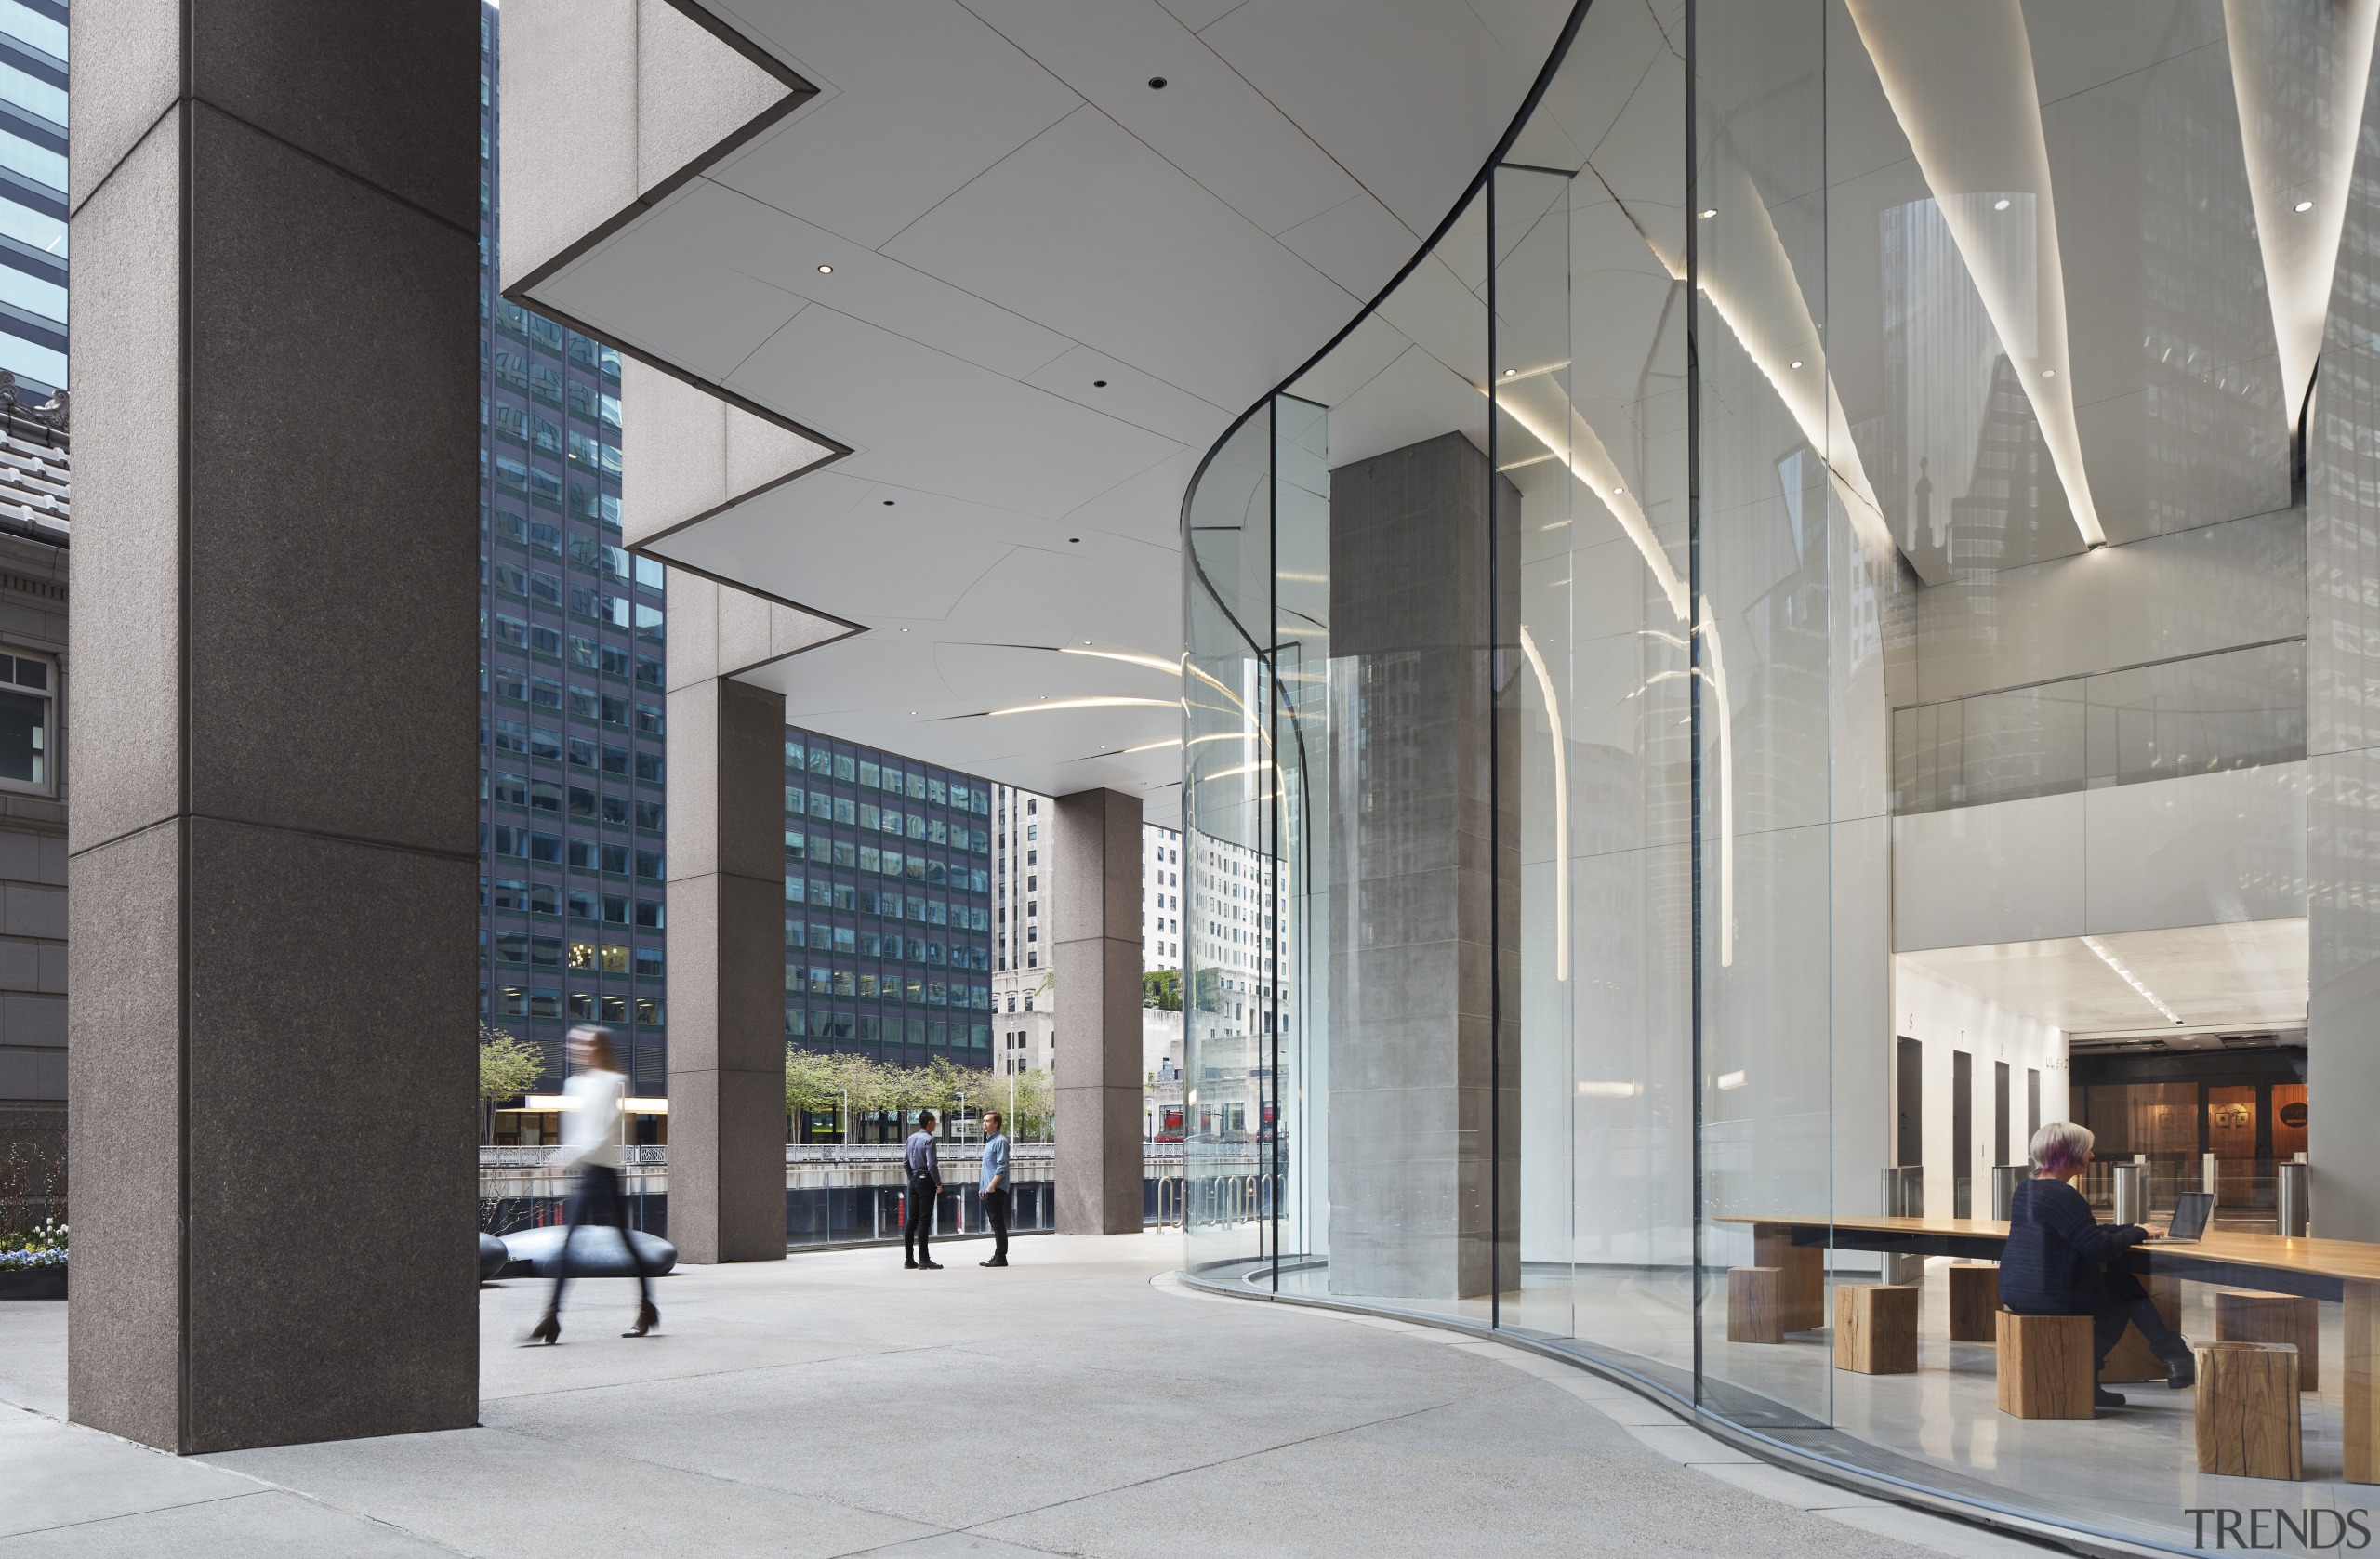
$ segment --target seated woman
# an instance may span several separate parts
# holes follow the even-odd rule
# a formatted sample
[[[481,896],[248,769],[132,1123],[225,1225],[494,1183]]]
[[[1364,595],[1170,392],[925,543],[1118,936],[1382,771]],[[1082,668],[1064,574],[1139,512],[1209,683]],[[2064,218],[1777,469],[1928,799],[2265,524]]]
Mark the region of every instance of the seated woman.
[[[2167,1327],[2134,1274],[2104,1265],[2152,1235],[2139,1225],[2104,1225],[2097,1222],[2084,1196],[2070,1184],[2093,1157],[2094,1133],[2069,1121],[2043,1125],[2030,1143],[2033,1175],[2017,1186],[2012,1202],[2009,1233],[2000,1270],[2001,1301],[2013,1313],[2037,1315],[2089,1315],[2095,1317],[2096,1368],[2102,1367],[2128,1324],[2135,1327],[2168,1370],[2169,1388],[2183,1389],[2195,1383],[2194,1356],[2186,1341]],[[2095,1404],[2121,1407],[2125,1398],[2095,1383]]]

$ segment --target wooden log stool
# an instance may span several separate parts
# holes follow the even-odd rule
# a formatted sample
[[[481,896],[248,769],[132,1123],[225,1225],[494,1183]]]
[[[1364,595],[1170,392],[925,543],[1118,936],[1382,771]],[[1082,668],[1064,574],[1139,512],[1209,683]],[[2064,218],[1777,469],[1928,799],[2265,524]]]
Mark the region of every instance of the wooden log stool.
[[[2319,1391],[2320,1329],[2318,1301],[2311,1298],[2278,1294],[2218,1292],[2215,1296],[2215,1341],[2292,1344],[2298,1350],[2298,1389],[2307,1392]]]
[[[1784,1341],[1781,1307],[1781,1273],[1775,1267],[1733,1267],[1728,1270],[1726,1339],[1732,1342],[1780,1344]]]
[[[1788,1331],[1818,1330],[1826,1325],[1824,1300],[1825,1284],[1822,1249],[1816,1246],[1796,1246],[1792,1241],[1792,1227],[1779,1224],[1754,1224],[1753,1229],[1753,1265],[1778,1269],[1779,1288],[1778,1310],[1780,1329]]]
[[[1999,1300],[1999,1268],[1997,1262],[1954,1262],[1949,1266],[1949,1335],[1952,1341],[1996,1342]]]
[[[1917,1328],[1919,1290],[1914,1287],[1863,1285],[1837,1287],[1834,1295],[1834,1368],[1870,1374],[1910,1373],[1917,1369]]]
[[[2127,1325],[2098,1375],[2103,1383],[2166,1381],[2169,1372],[2166,1364],[2152,1354],[2138,1328]],[[2170,1329],[2180,1332],[2180,1298],[2178,1278],[2150,1275],[2140,1279],[2154,1307]]]
[[[2199,1349],[2196,1410],[2196,1436],[2199,1470],[2207,1473],[2294,1481],[2303,1477],[2297,1350],[2286,1343],[2216,1341]]]
[[[2096,1349],[2092,1316],[2020,1315],[2003,1309],[1997,1316],[1997,1403],[2000,1412],[2021,1419],[2093,1419]]]

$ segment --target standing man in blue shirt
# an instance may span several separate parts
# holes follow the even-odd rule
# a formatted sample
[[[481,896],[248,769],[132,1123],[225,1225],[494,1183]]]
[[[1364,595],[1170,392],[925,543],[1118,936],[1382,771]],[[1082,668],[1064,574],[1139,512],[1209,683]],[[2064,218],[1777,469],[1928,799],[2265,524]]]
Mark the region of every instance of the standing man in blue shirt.
[[[936,1116],[929,1110],[919,1115],[918,1129],[906,1140],[905,1163],[907,1182],[906,1209],[904,1224],[905,1269],[941,1270],[941,1264],[931,1260],[929,1245],[941,1182],[936,1166],[935,1139]]]
[[[1004,1119],[997,1110],[985,1113],[984,1125],[986,1135],[983,1149],[979,1197],[997,1238],[994,1255],[980,1264],[985,1267],[1006,1267],[1010,1218],[1009,1142],[1004,1133]]]

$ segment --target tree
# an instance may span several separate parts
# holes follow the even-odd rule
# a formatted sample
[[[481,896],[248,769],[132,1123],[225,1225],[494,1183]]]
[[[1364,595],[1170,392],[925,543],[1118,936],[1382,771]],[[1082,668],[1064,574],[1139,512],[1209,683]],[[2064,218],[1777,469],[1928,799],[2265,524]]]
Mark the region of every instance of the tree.
[[[1144,1007],[1176,1011],[1182,1011],[1181,973],[1177,970],[1163,969],[1144,971]]]
[[[525,1093],[542,1079],[547,1067],[541,1048],[503,1030],[480,1024],[480,1097],[486,1104]]]
[[[492,1137],[493,1107],[497,1101],[523,1094],[536,1086],[545,1074],[546,1066],[542,1049],[506,1031],[480,1024],[480,1068],[479,1093],[483,1105],[483,1140]]]

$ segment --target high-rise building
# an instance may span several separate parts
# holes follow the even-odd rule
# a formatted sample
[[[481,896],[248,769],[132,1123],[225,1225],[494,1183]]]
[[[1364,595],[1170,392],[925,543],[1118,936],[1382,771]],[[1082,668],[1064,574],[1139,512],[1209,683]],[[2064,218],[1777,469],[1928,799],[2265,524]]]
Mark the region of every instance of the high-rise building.
[[[1181,911],[1181,833],[1151,824],[1143,825],[1143,932],[1144,971],[1179,970],[1183,967]]]
[[[855,1051],[904,1065],[941,1059],[975,1070],[992,1066],[992,786],[969,775],[789,727],[786,735],[786,1032],[789,1039],[816,1049]]]
[[[0,369],[12,374],[33,402],[68,387],[68,7],[60,0],[0,0]]]
[[[620,361],[615,350],[497,297],[500,130],[498,7],[482,6],[481,519],[483,535],[482,1008],[485,1021],[542,1046],[552,1083],[562,1076],[562,1037],[573,1022],[602,1022],[615,1028],[634,1091],[654,1097],[665,1090],[663,568],[620,546]],[[551,1122],[509,1111],[498,1114],[498,1140],[545,1134]]]

